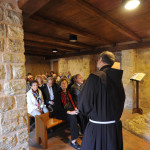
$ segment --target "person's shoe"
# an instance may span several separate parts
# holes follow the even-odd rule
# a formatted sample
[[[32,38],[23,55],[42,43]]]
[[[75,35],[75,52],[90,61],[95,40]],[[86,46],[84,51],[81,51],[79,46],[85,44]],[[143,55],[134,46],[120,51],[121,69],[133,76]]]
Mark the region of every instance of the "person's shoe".
[[[70,144],[73,148],[74,148],[78,150],[80,150],[80,145],[76,142],[72,143],[71,141]]]

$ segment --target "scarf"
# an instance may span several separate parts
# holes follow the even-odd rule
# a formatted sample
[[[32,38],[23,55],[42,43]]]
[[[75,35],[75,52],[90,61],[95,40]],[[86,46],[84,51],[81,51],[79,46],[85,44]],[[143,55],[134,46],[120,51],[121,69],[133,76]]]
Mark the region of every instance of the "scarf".
[[[65,92],[61,92],[61,100],[64,106],[65,105],[66,105],[67,100],[65,99],[67,99],[64,93]],[[70,100],[72,104],[74,109],[75,109],[75,105],[71,96],[70,92],[68,91],[69,100]]]
[[[32,88],[32,93],[36,100],[35,103],[36,107],[37,105],[39,109],[39,104],[41,104],[41,100],[38,90],[34,91]]]

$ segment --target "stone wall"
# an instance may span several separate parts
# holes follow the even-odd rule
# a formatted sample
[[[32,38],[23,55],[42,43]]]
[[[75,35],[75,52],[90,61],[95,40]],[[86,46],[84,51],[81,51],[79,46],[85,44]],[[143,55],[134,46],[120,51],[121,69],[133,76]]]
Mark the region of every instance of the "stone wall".
[[[86,56],[81,56],[73,57],[58,59],[58,71],[64,73],[65,75],[67,71],[70,71],[72,75],[74,75],[78,73],[82,75],[84,79],[88,79],[87,78],[91,72],[92,73],[93,73],[98,70],[97,69],[96,64],[97,66],[97,60],[99,55],[84,55]],[[121,62],[121,52],[116,52],[115,55],[117,59],[118,62]]]
[[[132,80],[131,82],[130,79],[133,75],[135,73],[136,57],[136,51],[132,49],[130,50],[126,50],[122,51],[121,65],[121,69],[124,71],[123,74],[123,83],[125,90],[126,96],[125,107],[128,108],[133,108],[134,100],[133,102],[134,98],[134,88]]]
[[[31,75],[35,75],[33,76],[40,74],[45,74],[46,72],[50,72],[51,70],[50,60],[45,60],[45,58],[43,57],[36,56],[32,56],[26,55],[25,57],[26,61],[25,62],[26,72],[29,73],[29,72],[33,74]]]
[[[130,81],[131,76],[135,73],[146,73],[146,75],[140,83],[139,86],[139,93],[140,107],[144,108],[145,109],[150,109],[150,93],[149,95],[150,87],[150,58],[149,60],[150,52],[150,48],[145,48],[141,49],[132,50],[126,50],[122,51],[121,68],[122,69],[124,70],[123,80],[124,88],[125,86],[126,98],[125,107],[130,108],[136,107],[135,106],[135,86],[135,82]]]
[[[59,73],[62,72],[60,73],[66,74],[67,71],[70,71],[72,75],[78,74],[78,73],[82,75],[85,80],[89,75],[90,73],[90,56],[88,55],[84,56],[80,56],[74,57],[64,58],[58,59],[58,69]]]
[[[25,73],[25,67],[24,62],[25,62],[23,37],[24,37],[22,26],[23,25],[22,18],[22,13],[20,9],[19,11],[18,5],[16,0],[1,0],[0,3],[0,149],[3,150],[13,149],[14,150],[29,149],[28,144],[27,120],[26,97],[25,93],[26,89],[26,84],[24,79]]]
[[[139,92],[140,106],[147,109],[147,108],[150,109],[150,46],[149,48],[141,49],[137,49],[136,52],[136,72],[138,72],[145,73],[146,75],[143,79],[143,80],[139,85]]]

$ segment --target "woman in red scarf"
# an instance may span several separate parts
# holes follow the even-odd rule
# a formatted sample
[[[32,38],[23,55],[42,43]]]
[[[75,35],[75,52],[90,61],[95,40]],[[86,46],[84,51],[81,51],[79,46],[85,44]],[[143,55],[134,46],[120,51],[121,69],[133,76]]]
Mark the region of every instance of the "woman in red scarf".
[[[71,131],[71,140],[70,145],[76,149],[80,150],[80,145],[76,142],[76,138],[77,139],[79,135],[78,122],[79,120],[80,125],[82,125],[82,121],[80,117],[80,114],[77,108],[76,109],[76,104],[75,104],[69,91],[67,91],[67,87],[68,83],[66,78],[62,78],[60,82],[61,91],[57,94],[55,103],[54,110],[55,117],[63,120],[67,120],[69,122]]]

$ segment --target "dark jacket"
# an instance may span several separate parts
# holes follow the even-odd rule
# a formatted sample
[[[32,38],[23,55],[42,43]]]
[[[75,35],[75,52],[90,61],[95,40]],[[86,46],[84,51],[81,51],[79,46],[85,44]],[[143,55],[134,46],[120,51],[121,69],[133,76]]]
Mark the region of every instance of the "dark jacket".
[[[61,94],[62,90],[60,89],[56,94],[55,99],[54,112],[54,116],[59,119],[64,120],[66,120],[67,116],[67,112],[66,114],[67,110],[63,108],[65,107],[64,106],[61,99]]]
[[[38,88],[42,91],[42,95],[43,93],[44,88],[48,85],[44,84],[40,87],[38,85]]]
[[[122,82],[122,77],[123,71],[121,70],[113,69],[109,67],[111,66],[104,66],[101,70],[94,74],[92,74],[88,77],[87,81],[79,95],[79,111],[85,115],[86,115],[91,119],[97,121],[111,121],[115,120],[117,122],[107,125],[97,124],[90,122],[89,123],[84,134],[88,136],[84,136],[82,143],[81,150],[102,150],[106,149],[117,150],[123,150],[122,129],[122,124],[120,120],[123,111],[125,99],[125,94]]]
[[[43,93],[44,103],[48,106],[49,105],[49,101],[51,101],[50,96],[50,95],[47,85],[43,88]],[[59,86],[55,83],[53,83],[52,90],[53,88],[54,100],[54,104],[55,102],[55,97],[57,90],[58,92]]]
[[[77,106],[79,99],[79,97],[78,99],[79,94],[83,87],[83,84],[79,85],[81,86],[77,85],[77,83],[74,83],[71,87],[71,94],[73,98],[75,103],[76,103]]]

